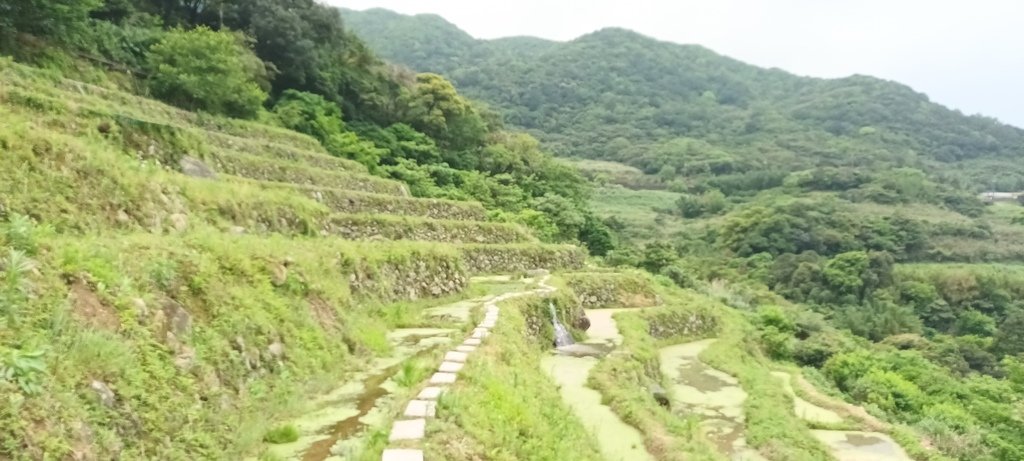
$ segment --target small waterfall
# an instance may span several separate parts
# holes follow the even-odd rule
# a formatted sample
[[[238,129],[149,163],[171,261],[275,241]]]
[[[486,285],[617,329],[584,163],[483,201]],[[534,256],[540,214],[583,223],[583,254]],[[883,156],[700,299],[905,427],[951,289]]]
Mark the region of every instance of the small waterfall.
[[[555,307],[552,302],[549,302],[549,307],[552,318],[552,323],[554,330],[554,342],[556,347],[562,347],[574,344],[574,340],[569,332],[565,327],[558,319]]]

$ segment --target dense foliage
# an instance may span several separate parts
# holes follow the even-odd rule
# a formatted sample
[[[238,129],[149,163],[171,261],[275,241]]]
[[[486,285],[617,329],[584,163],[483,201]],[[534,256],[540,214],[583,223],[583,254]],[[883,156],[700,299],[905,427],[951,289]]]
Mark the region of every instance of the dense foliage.
[[[451,82],[436,74],[417,74],[385,64],[343,26],[338,11],[309,0],[290,0],[161,2],[150,0],[110,0],[72,3],[64,0],[34,0],[28,3],[0,1],[3,25],[0,49],[18,58],[75,73],[79,57],[116,70],[126,70],[142,78],[150,95],[184,108],[243,118],[257,118],[314,136],[331,154],[356,160],[375,173],[408,182],[413,195],[479,201],[495,211],[494,219],[526,224],[547,241],[582,241],[600,255],[615,244],[609,229],[587,209],[587,183],[574,169],[557,164],[527,135],[505,131],[500,116],[459,94]]]
[[[344,12],[351,25],[386,57],[417,69],[447,74],[468,94],[486,100],[506,113],[508,122],[528,129],[559,154],[620,162],[633,169],[587,160],[574,162],[592,181],[660,191],[637,191],[636,197],[658,196],[645,216],[625,205],[605,208],[612,228],[627,231],[643,216],[656,228],[670,221],[676,232],[653,231],[633,245],[616,248],[604,258],[607,264],[637,266],[666,277],[681,287],[702,289],[751,314],[761,348],[772,358],[819,370],[817,378],[894,423],[915,428],[902,437],[915,441],[919,433],[944,455],[957,459],[1015,460],[1023,456],[1020,373],[1024,343],[1019,271],[1015,266],[911,264],[920,261],[1020,261],[1018,225],[1004,206],[993,212],[976,195],[981,189],[1020,190],[1024,185],[1024,172],[1014,160],[1024,145],[1024,131],[981,117],[969,117],[945,108],[902,85],[862,76],[831,80],[805,78],[749,66],[698,47],[662,43],[624,30],[603,30],[563,44],[523,38],[477,41],[434,15],[402,16],[380,10]]]
[[[422,71],[439,72],[453,79],[467,94],[488,101],[504,111],[509,122],[532,131],[558,154],[621,161],[655,175],[667,167],[691,184],[698,178],[728,195],[737,190],[766,188],[790,171],[827,167],[843,168],[865,177],[848,189],[872,182],[869,173],[892,167],[916,168],[938,176],[955,175],[971,191],[993,186],[998,190],[1024,190],[1024,170],[1012,160],[1024,144],[1024,131],[981,116],[967,116],[934,103],[906,86],[865,76],[828,80],[800,77],[775,69],[762,69],[724,57],[702,47],[663,43],[626,30],[606,29],[563,43],[524,38],[477,41],[436,15],[403,16],[385,10],[343,11],[348,23],[384,57]],[[962,172],[948,172],[951,164],[963,165]],[[869,195],[877,191],[872,187],[862,192]]]

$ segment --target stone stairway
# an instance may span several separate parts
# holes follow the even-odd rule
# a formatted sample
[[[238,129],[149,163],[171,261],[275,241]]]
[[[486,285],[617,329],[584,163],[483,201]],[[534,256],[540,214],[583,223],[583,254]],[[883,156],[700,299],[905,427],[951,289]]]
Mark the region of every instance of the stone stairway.
[[[488,336],[491,329],[495,327],[500,313],[499,303],[508,299],[535,294],[546,294],[554,292],[555,288],[546,283],[551,276],[546,274],[537,282],[538,288],[531,290],[507,293],[490,300],[484,304],[485,316],[468,337],[459,345],[445,354],[443,360],[418,395],[407,403],[401,419],[394,421],[388,439],[395,448],[387,448],[382,455],[382,461],[424,461],[424,456],[422,449],[415,446],[424,438],[427,419],[436,416],[437,399],[444,393],[447,387],[457,381],[459,372],[467,361]]]

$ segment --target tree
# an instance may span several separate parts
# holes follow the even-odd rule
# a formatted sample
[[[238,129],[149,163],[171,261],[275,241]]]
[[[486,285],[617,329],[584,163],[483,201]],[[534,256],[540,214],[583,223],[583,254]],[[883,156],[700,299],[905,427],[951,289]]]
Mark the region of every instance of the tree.
[[[90,12],[98,8],[103,4],[102,0],[0,0],[0,40],[9,40],[15,32],[30,34],[64,43],[75,43],[87,26]]]
[[[255,118],[267,96],[260,84],[266,82],[266,74],[261,61],[243,45],[241,36],[225,32],[215,32],[203,26],[189,31],[177,29],[170,32],[150,50],[148,61],[151,75],[148,84],[154,95],[170,103],[189,110],[199,110],[241,118]]]
[[[646,245],[643,252],[643,258],[640,263],[640,266],[652,273],[657,274],[664,268],[676,261],[678,257],[673,247],[668,242],[651,242]]]
[[[993,348],[999,355],[1015,355],[1024,353],[1024,309],[1017,308],[1011,311],[1000,325],[994,339]]]
[[[480,146],[487,131],[484,121],[468,101],[459,95],[451,83],[439,75],[428,73],[416,75],[416,83],[406,103],[407,111],[405,117],[413,127],[440,141],[445,146],[457,150]]]

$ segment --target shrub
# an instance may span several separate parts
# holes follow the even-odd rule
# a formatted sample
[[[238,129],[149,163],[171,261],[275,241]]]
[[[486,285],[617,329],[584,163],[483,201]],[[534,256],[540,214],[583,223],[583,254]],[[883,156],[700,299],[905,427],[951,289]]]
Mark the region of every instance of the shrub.
[[[155,96],[174,105],[191,110],[200,110],[241,118],[255,118],[267,96],[260,83],[266,81],[266,72],[262,62],[242,43],[241,36],[225,32],[216,32],[204,27],[186,31],[178,29],[170,32],[157,44],[150,49],[148,64],[150,71],[149,88]]]
[[[276,427],[267,432],[264,437],[264,441],[273,444],[280,444],[291,443],[297,441],[300,435],[299,432],[295,426],[288,424],[290,425],[285,425]]]

